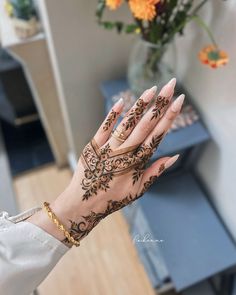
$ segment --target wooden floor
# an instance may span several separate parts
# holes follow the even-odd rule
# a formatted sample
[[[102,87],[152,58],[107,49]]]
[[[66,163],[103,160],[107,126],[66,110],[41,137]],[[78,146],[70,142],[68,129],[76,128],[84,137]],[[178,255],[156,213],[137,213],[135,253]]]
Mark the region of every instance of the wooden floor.
[[[150,284],[143,268],[139,261],[138,257],[128,232],[127,225],[121,213],[117,212],[103,221],[95,228],[85,240],[83,240],[80,247],[72,249],[63,257],[54,270],[42,284],[38,288],[40,295],[143,295],[154,295],[154,292]],[[59,170],[53,165],[21,175],[14,179],[14,184],[20,208],[24,210],[34,206],[41,205],[44,200],[51,201],[64,189],[70,180],[71,174],[69,168]]]

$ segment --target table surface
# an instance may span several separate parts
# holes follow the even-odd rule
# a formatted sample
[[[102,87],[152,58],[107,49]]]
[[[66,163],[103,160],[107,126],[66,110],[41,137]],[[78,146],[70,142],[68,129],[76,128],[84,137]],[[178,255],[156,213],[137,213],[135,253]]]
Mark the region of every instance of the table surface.
[[[140,199],[139,203],[145,215],[153,234],[155,235],[154,239],[160,239],[164,240],[161,249],[168,271],[177,291],[182,290],[222,271],[232,266],[236,266],[236,247],[220,220],[193,176],[190,172],[183,172],[176,175],[161,179],[145,194],[144,198]]]

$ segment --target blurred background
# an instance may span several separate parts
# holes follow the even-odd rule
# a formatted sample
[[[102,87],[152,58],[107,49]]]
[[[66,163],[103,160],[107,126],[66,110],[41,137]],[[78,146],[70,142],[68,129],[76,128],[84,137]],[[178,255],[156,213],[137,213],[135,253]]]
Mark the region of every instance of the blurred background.
[[[236,195],[235,191],[236,141],[236,61],[235,57],[236,1],[208,0],[160,0],[100,1],[70,0],[65,1],[47,0],[34,1],[24,0],[0,0],[0,209],[13,214],[40,204],[45,200],[53,200],[68,184],[79,156],[84,146],[92,137],[112,104],[122,96],[128,109],[145,89],[156,84],[159,88],[172,77],[177,77],[177,93],[186,93],[186,101],[182,113],[176,121],[154,157],[181,153],[180,159],[173,169],[161,177],[157,184],[140,201],[121,212],[117,212],[99,225],[83,242],[79,249],[73,249],[60,262],[36,292],[43,294],[183,294],[187,295],[204,294],[236,294]]]

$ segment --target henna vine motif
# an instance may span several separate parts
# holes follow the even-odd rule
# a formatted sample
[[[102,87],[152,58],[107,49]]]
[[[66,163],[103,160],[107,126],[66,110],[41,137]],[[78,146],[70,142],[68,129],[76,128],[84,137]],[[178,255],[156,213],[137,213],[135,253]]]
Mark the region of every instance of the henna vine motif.
[[[140,159],[138,160],[142,163],[139,166],[135,167],[132,177],[133,181],[133,185],[137,182],[142,175],[144,171],[146,165],[149,160],[158,147],[164,135],[164,133],[163,133],[158,136],[154,136],[151,141],[149,145],[145,144],[141,145],[139,149],[138,148],[135,154],[135,156]]]
[[[151,176],[148,181],[145,182],[143,188],[139,197],[140,198],[149,188],[157,179],[159,177],[155,176]]]
[[[138,146],[123,149],[115,151],[112,151],[109,144],[104,147],[100,149],[97,145],[94,139],[86,146],[81,156],[81,160],[85,168],[84,173],[84,177],[81,182],[82,188],[85,192],[83,196],[83,200],[87,200],[94,195],[98,195],[97,194],[99,190],[106,191],[110,188],[109,185],[114,176],[123,174],[128,172],[133,169],[135,169],[133,175],[133,184],[135,184],[141,176],[146,164],[160,143],[165,133],[162,133],[161,135],[153,137],[149,145],[145,144]]]
[[[107,131],[110,127],[113,122],[114,122],[116,118],[118,113],[113,110],[112,110],[108,116],[104,124],[103,129],[105,131]]]
[[[138,181],[143,174],[144,172],[145,165],[143,162],[142,164],[134,168],[134,171],[132,175],[133,185]]]
[[[84,178],[82,180],[82,189],[86,191],[83,196],[83,200],[86,200],[92,196],[97,194],[99,190],[107,191],[109,188],[109,184],[115,175],[126,173],[139,163],[137,163],[137,159],[133,156],[134,152],[137,148],[137,146],[116,151],[112,151],[108,143],[105,147],[99,149],[94,139],[84,148],[82,155],[81,160],[85,168],[84,174]]]
[[[142,196],[153,183],[157,178],[157,176],[151,176],[148,181],[145,182],[141,191],[140,194],[136,194],[133,198],[131,194],[130,194],[121,200],[108,200],[106,209],[102,212],[98,213],[91,211],[90,214],[86,216],[82,216],[82,220],[81,221],[77,223],[70,220],[71,224],[70,230],[70,234],[72,235],[75,240],[79,241],[83,238],[87,236],[92,229],[103,219],[109,215],[121,209],[129,204],[130,204]],[[70,244],[70,243],[66,237],[63,242],[68,245]]]
[[[148,104],[149,103],[144,102],[143,99],[139,98],[135,106],[128,114],[127,122],[125,123],[123,123],[123,125],[126,131],[127,130],[133,128],[139,120],[143,113],[145,109]]]
[[[165,165],[166,164],[162,163],[159,168],[158,172],[161,173],[165,170]]]
[[[162,110],[168,106],[169,102],[169,98],[163,97],[164,96],[159,96],[156,98],[155,105],[155,106],[152,111],[152,115],[151,120],[159,118],[161,115]]]

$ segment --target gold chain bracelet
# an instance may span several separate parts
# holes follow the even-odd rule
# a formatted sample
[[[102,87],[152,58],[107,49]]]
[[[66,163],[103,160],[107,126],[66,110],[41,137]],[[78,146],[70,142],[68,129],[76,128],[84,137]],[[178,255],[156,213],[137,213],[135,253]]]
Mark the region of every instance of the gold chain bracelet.
[[[77,247],[80,246],[80,242],[75,240],[71,235],[66,229],[66,228],[59,220],[53,211],[51,210],[50,205],[48,202],[44,202],[43,205],[43,206],[47,213],[49,217],[53,222],[55,225],[56,223],[57,228],[62,231],[65,236],[68,240],[70,242]]]

